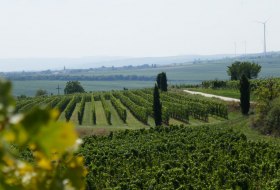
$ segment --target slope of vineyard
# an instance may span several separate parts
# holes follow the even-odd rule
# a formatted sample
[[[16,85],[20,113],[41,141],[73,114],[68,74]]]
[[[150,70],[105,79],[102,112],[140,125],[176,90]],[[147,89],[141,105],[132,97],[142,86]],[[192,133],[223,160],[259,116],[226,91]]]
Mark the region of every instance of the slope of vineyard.
[[[35,106],[49,106],[47,107],[58,109],[61,113],[57,120],[70,120],[78,127],[92,127],[96,129],[104,128],[104,130],[125,129],[129,129],[146,128],[154,126],[153,111],[152,106],[153,104],[152,89],[143,89],[141,90],[130,90],[106,92],[85,93],[80,94],[30,98],[18,101],[16,107],[16,112],[26,112],[30,110]],[[179,125],[181,124],[188,125],[217,122],[227,119],[227,112],[226,105],[220,101],[194,96],[174,92],[166,93],[162,92],[160,95],[163,108],[163,119],[164,125]],[[95,110],[96,120],[96,126],[93,122],[94,109]],[[93,133],[88,133],[89,135]]]

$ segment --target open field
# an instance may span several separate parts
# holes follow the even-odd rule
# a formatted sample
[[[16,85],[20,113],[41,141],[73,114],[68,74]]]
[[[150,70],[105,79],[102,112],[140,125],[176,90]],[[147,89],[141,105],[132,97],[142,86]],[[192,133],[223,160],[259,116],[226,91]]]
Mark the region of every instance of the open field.
[[[154,77],[160,72],[166,72],[168,78],[169,84],[200,84],[202,81],[207,80],[219,79],[223,80],[230,79],[226,72],[228,66],[234,62],[234,59],[220,59],[222,60],[202,61],[202,63],[188,64],[172,64],[155,68],[135,69],[107,70],[102,71],[88,70],[70,74],[74,76],[104,76],[121,75],[126,76],[130,75]],[[57,84],[62,88],[61,95],[67,81],[59,80],[28,80],[26,81],[13,81],[14,87],[13,94],[17,96],[24,94],[28,96],[34,96],[36,92],[39,88],[47,90],[51,94],[57,94]],[[133,89],[152,87],[155,81],[131,81],[80,81],[86,91],[101,91],[120,90],[124,88]],[[258,63],[263,67],[258,77],[280,77],[280,58],[268,58],[264,59],[260,58],[261,59],[252,60]]]
[[[68,81],[52,81],[36,80],[32,80],[30,81],[13,81],[13,93],[16,97],[22,94],[29,96],[35,96],[37,90],[39,89],[43,89],[47,90],[49,94],[53,93],[51,94],[57,95],[58,92],[56,88],[59,85],[61,89],[59,94],[64,94],[63,88],[64,89],[67,82]],[[154,85],[154,81],[81,81],[81,83],[84,88],[87,92],[93,91],[94,92],[100,91],[121,90],[125,87],[125,88],[132,89],[151,87]]]

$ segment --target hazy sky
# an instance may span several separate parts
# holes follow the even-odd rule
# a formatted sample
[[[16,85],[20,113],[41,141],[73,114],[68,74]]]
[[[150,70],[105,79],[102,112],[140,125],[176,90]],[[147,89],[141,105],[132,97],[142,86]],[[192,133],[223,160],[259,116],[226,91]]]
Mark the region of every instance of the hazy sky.
[[[280,50],[280,0],[0,0],[0,58],[47,57],[71,57],[94,56],[160,56],[190,54],[211,54],[234,53],[234,43],[237,43],[237,53],[245,53],[244,41],[247,41],[247,52],[261,52],[263,48],[263,26],[253,21],[259,20],[263,21],[270,18],[267,27],[267,51]]]

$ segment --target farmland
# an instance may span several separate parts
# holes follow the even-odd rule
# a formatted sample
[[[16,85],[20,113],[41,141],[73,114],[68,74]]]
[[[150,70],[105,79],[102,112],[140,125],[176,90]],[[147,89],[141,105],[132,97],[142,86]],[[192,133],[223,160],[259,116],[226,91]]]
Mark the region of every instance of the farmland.
[[[179,90],[172,90],[168,92],[161,92],[160,97],[163,108],[163,127],[155,127],[154,123],[152,106],[153,94],[152,89],[145,89],[99,92],[22,99],[17,101],[16,112],[25,112],[38,105],[59,109],[61,113],[57,120],[64,121],[70,121],[75,124],[77,131],[84,142],[76,154],[83,156],[85,160],[85,164],[88,169],[88,174],[86,180],[88,189],[205,189],[209,188],[216,189],[279,189],[279,139],[261,135],[248,126],[249,118],[238,113],[238,110],[228,109],[230,105],[219,100],[186,94]]]
[[[261,77],[279,77],[280,70],[279,59],[280,61],[279,55],[275,57],[259,58],[249,58],[225,59],[188,63],[179,63],[159,66],[155,68],[130,68],[132,69],[125,68],[113,69],[107,68],[103,70],[95,70],[87,69],[74,71],[70,70],[68,72],[59,74],[61,80],[52,80],[52,75],[46,75],[50,80],[13,80],[14,75],[20,77],[23,75],[28,75],[31,79],[35,76],[41,76],[41,73],[31,73],[30,76],[26,73],[21,73],[21,72],[5,76],[13,81],[14,87],[13,94],[17,96],[21,95],[34,96],[38,88],[46,90],[49,94],[53,94],[57,95],[57,91],[56,89],[59,84],[62,89],[62,92],[66,84],[67,80],[63,80],[63,76],[71,77],[71,76],[80,78],[81,83],[87,92],[93,91],[95,92],[100,91],[121,90],[124,88],[132,89],[152,87],[155,81],[151,80],[113,80],[113,79],[105,81],[99,80],[84,80],[83,77],[89,77],[93,76],[97,77],[110,76],[133,76],[154,77],[158,73],[163,71],[167,73],[169,84],[199,84],[203,81],[217,79],[224,80],[229,78],[226,72],[228,66],[236,60],[242,60],[240,61],[249,60],[254,61],[262,66],[262,70],[259,76]]]
[[[154,127],[154,123],[152,105],[152,89],[144,89],[140,90],[133,90],[117,91],[88,93],[63,96],[57,96],[22,99],[17,102],[17,112],[23,112],[27,111],[38,105],[44,105],[48,107],[58,109],[61,113],[57,120],[64,121],[71,121],[76,125],[78,130],[83,134],[87,133],[87,131],[91,131],[91,133],[102,131],[106,133],[121,129],[136,129]],[[161,94],[163,107],[163,117],[164,125],[178,125],[182,124],[187,125],[196,125],[211,122],[217,122],[227,120],[229,115],[227,109],[227,105],[220,101],[190,95],[180,92],[162,92]],[[94,122],[94,116],[97,120]]]

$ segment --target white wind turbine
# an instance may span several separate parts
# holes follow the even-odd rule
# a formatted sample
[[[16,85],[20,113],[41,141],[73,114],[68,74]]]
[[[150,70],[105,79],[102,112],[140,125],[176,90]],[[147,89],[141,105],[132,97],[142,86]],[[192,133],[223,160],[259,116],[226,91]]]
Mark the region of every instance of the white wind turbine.
[[[264,56],[266,56],[266,52],[267,54],[266,49],[266,23],[267,23],[269,19],[268,18],[265,22],[257,21],[255,22],[262,24],[263,24],[264,28]]]

